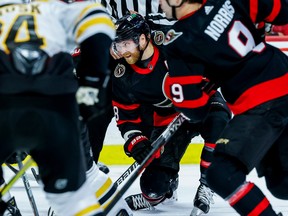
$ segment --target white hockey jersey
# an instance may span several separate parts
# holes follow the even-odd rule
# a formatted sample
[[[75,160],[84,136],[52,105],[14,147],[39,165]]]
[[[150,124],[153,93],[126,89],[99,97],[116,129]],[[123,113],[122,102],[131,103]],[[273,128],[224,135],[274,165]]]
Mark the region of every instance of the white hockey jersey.
[[[7,94],[13,94],[27,92],[33,92],[52,95],[57,94],[61,94],[74,93],[78,87],[78,83],[73,73],[74,65],[70,53],[76,47],[87,41],[93,36],[104,37],[112,41],[115,36],[115,27],[109,15],[101,4],[88,1],[69,4],[56,0],[35,0],[24,5],[21,0],[0,0],[0,93]],[[87,71],[95,72],[96,67],[100,68],[101,60],[101,56],[109,59],[109,51],[107,51],[107,56],[102,53],[98,54],[98,61],[92,66],[87,68]],[[107,42],[103,47],[109,49]],[[94,49],[96,53],[100,51]],[[101,40],[98,44],[102,45]]]
[[[115,35],[114,26],[104,7],[99,4],[90,2],[78,2],[72,4],[68,4],[55,0],[44,0],[34,1],[28,4],[21,4],[22,0],[0,0],[0,27],[1,31],[0,38],[0,49],[8,54],[11,48],[25,42],[34,41],[39,43],[40,48],[44,50],[50,57],[60,52],[66,52],[70,53],[73,48],[92,35],[96,33],[103,33],[114,39]],[[10,4],[12,3],[20,3],[18,4]]]

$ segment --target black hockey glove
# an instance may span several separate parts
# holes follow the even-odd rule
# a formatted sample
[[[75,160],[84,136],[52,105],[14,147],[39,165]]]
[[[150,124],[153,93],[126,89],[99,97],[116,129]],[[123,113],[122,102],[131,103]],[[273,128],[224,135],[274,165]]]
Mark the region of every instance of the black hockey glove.
[[[151,142],[148,139],[148,138],[140,133],[135,133],[125,142],[124,146],[124,150],[127,156],[132,157],[139,163],[141,163],[152,150]],[[159,158],[160,156],[160,151],[155,154],[155,158]]]
[[[79,105],[80,113],[81,116],[84,121],[89,121],[105,112],[106,106],[109,102],[107,98],[107,96],[109,93],[110,89],[108,84],[110,79],[110,75],[106,74],[108,75],[104,75],[101,77],[89,77],[87,76],[79,79],[79,84],[80,86],[76,94],[76,98]]]

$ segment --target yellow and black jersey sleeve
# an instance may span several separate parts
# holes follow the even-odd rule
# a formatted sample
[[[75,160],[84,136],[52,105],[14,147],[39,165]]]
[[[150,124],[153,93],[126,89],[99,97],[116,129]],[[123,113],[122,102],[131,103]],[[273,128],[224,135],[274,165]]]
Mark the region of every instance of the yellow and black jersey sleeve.
[[[75,2],[75,3],[67,5],[67,10],[63,11],[62,18],[62,22],[65,27],[77,43],[80,44],[85,40],[91,36],[97,34],[102,34],[106,35],[114,41],[115,33],[115,27],[110,17],[103,6],[100,4],[88,2]]]

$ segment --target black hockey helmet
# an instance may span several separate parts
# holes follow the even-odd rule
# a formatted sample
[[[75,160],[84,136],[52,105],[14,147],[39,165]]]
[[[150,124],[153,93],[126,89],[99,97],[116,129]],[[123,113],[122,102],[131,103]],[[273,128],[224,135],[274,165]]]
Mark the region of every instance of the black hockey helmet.
[[[116,36],[115,41],[116,43],[122,41],[126,40],[133,39],[136,44],[140,43],[139,42],[139,38],[141,34],[144,34],[147,40],[151,39],[150,38],[150,28],[143,16],[135,13],[136,14],[132,14],[126,15],[119,19],[116,23]]]

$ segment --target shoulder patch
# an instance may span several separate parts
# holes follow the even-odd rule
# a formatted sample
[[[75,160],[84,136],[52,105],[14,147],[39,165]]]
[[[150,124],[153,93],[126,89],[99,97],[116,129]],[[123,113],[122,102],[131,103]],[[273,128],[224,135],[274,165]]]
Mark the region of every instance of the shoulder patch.
[[[118,64],[115,69],[114,72],[114,76],[117,78],[121,77],[125,74],[126,68],[123,64]]]
[[[183,33],[184,32],[177,32],[173,29],[172,29],[168,31],[166,35],[165,40],[163,43],[163,45],[167,45],[171,43],[181,36]]]
[[[161,45],[163,44],[165,40],[165,36],[164,32],[160,31],[156,31],[154,34],[154,35],[153,39],[155,44],[157,45]]]

